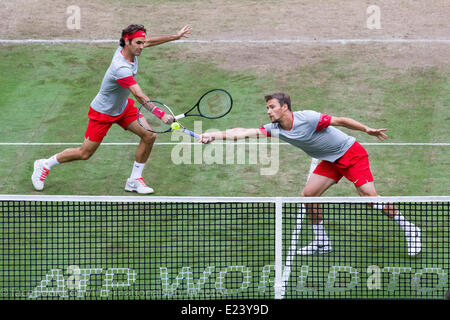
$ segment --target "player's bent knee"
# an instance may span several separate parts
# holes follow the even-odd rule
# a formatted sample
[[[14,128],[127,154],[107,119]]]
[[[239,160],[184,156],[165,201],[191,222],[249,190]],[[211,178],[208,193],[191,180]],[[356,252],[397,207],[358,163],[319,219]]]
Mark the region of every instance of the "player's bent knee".
[[[144,141],[145,142],[148,144],[154,143],[154,140],[155,142],[157,136],[156,133],[150,132],[146,132],[146,133],[142,138]]]
[[[312,191],[313,190],[303,189],[301,193],[301,197],[315,197],[320,196],[317,193]]]
[[[367,197],[377,197],[378,195],[373,182],[368,182],[364,184],[359,186],[356,186],[357,192],[358,192],[360,196]]]
[[[364,192],[359,194],[364,197],[378,197],[378,194],[375,192],[370,192],[364,193]]]
[[[80,157],[80,160],[88,160],[91,156],[91,154],[87,153],[82,153]]]
[[[80,160],[87,160],[92,156],[94,152],[86,150],[82,150],[81,148],[79,156]]]

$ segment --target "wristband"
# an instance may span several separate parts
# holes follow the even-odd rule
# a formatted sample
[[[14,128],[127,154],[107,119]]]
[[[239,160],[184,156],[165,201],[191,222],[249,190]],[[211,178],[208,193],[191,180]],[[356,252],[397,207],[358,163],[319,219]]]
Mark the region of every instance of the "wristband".
[[[163,111],[159,108],[155,106],[152,110],[151,112],[160,119],[165,115],[165,112]]]

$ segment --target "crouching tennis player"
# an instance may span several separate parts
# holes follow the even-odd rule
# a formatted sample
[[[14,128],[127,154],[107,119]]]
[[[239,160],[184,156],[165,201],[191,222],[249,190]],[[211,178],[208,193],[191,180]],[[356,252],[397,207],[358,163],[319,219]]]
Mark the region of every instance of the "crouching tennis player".
[[[262,136],[277,137],[301,149],[310,156],[321,160],[308,181],[301,194],[304,197],[319,197],[330,187],[338,182],[343,176],[352,182],[360,196],[371,197],[376,197],[377,195],[369,165],[368,155],[366,151],[355,139],[335,127],[340,126],[354,130],[359,130],[377,138],[381,141],[388,137],[383,133],[388,129],[373,129],[350,118],[336,117],[308,110],[292,112],[289,94],[276,93],[265,97],[267,105],[267,114],[272,122],[259,128],[246,129],[242,128],[236,128],[220,132],[206,133],[202,134],[202,143],[208,143],[214,140],[235,140],[249,138],[257,138]],[[307,211],[308,217],[312,224],[315,237],[311,243],[296,252],[300,255],[320,254],[332,251],[331,243],[324,228],[322,210],[319,204],[307,204]],[[421,230],[413,224],[407,221],[403,215],[393,205],[387,204],[383,206],[375,205],[373,206],[385,213],[401,227],[405,234],[407,242],[409,256],[416,256],[421,250]]]
[[[134,105],[134,100],[128,98],[130,91],[141,105],[150,100],[143,92],[135,79],[138,69],[138,57],[144,48],[154,46],[171,41],[177,40],[190,34],[191,26],[185,26],[176,35],[156,37],[148,37],[143,25],[131,25],[122,31],[120,46],[116,49],[111,63],[103,79],[99,92],[92,102],[88,115],[89,120],[83,144],[79,147],[67,149],[47,159],[39,159],[34,162],[34,170],[31,178],[35,190],[43,190],[45,181],[51,169],[57,164],[78,160],[87,160],[92,156],[113,124],[118,124],[124,129],[132,132],[141,138],[136,151],[135,160],[130,177],[126,180],[125,190],[145,194],[152,193],[153,189],[147,186],[142,176],[145,164],[149,157],[157,135],[144,129],[137,122],[138,109]],[[151,105],[155,114],[159,116],[164,122],[169,123],[173,122],[173,117],[168,115]]]

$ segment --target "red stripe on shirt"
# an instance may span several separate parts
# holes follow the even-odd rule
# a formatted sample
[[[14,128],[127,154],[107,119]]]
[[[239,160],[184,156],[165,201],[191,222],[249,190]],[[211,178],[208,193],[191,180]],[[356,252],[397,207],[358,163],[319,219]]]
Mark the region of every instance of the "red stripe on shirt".
[[[270,133],[263,127],[265,126],[261,126],[259,129],[261,132],[262,133],[267,137],[271,137]]]
[[[331,119],[332,117],[329,115],[325,114],[321,114],[320,117],[320,119],[316,128],[316,132],[326,128],[330,125]]]
[[[129,87],[130,86],[137,84],[137,82],[134,78],[133,76],[129,76],[124,78],[119,79],[115,80],[122,86],[120,87],[124,88],[124,89]]]

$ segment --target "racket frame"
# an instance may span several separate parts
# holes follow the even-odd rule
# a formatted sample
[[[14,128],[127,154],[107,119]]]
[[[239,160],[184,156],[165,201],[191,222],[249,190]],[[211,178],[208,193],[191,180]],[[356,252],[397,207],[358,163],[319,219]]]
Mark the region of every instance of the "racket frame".
[[[138,122],[141,127],[148,131],[155,133],[166,133],[172,131],[173,131],[170,126],[169,126],[167,130],[163,131],[157,131],[149,129],[148,129],[141,123],[140,119],[141,109],[144,108],[149,112],[153,112],[151,110],[146,107],[145,108],[145,104],[149,103],[149,102],[153,104],[155,103],[165,107],[169,112],[169,114],[173,116],[175,119],[175,116],[172,110],[165,104],[159,101],[155,100],[148,100],[141,104],[139,108],[138,107],[137,120]],[[184,128],[178,121],[175,122],[178,122],[181,127]]]
[[[200,139],[200,135],[190,130],[185,128],[178,120],[178,119],[183,117],[175,116],[174,114],[170,107],[169,107],[165,104],[159,101],[155,100],[149,100],[140,105],[138,112],[137,119],[140,126],[146,130],[155,133],[166,133],[171,131],[175,131],[170,126],[167,130],[163,131],[156,131],[149,129],[148,129],[141,123],[140,119],[141,109],[143,108],[147,109],[147,111],[151,112],[144,104],[149,103],[147,102],[153,103],[151,104],[156,103],[161,105],[167,108],[168,112],[173,116],[175,120],[174,122],[178,123],[180,125],[180,129],[176,130],[180,130],[185,133],[188,134],[197,139]]]
[[[150,131],[156,133],[166,133],[172,131],[171,127],[164,131],[155,131],[144,127],[139,120],[140,118],[141,109],[144,108],[150,112],[152,111],[145,107],[145,104],[149,102],[153,104],[154,103],[160,104],[166,108],[174,118],[176,122],[180,125],[180,129],[185,133],[188,134],[197,139],[200,139],[200,135],[196,133],[185,128],[178,120],[184,118],[188,116],[199,116],[208,119],[217,119],[223,117],[231,111],[233,104],[233,100],[231,94],[227,90],[223,89],[211,89],[203,94],[198,100],[197,103],[186,112],[175,116],[175,115],[169,106],[159,101],[155,100],[149,100],[140,105],[138,111],[138,115],[137,119],[140,126],[144,128],[145,130]],[[208,117],[201,113],[200,107],[200,103],[203,98],[209,94],[215,91],[220,91],[225,93],[229,97],[230,101],[230,105],[227,111],[221,115],[217,117]],[[190,114],[190,112],[196,108],[199,114]]]
[[[176,120],[181,119],[188,116],[199,116],[208,119],[218,119],[225,116],[227,114],[231,111],[233,104],[233,100],[231,95],[227,90],[223,89],[211,89],[202,95],[198,100],[196,104],[187,111],[185,113],[175,116]],[[229,96],[230,100],[230,105],[228,109],[225,113],[220,116],[216,117],[209,117],[202,114],[200,108],[199,108],[201,100],[207,95],[212,92],[214,92],[215,91],[219,91],[223,92]],[[199,114],[190,114],[190,112],[195,109],[197,109],[198,113]]]

